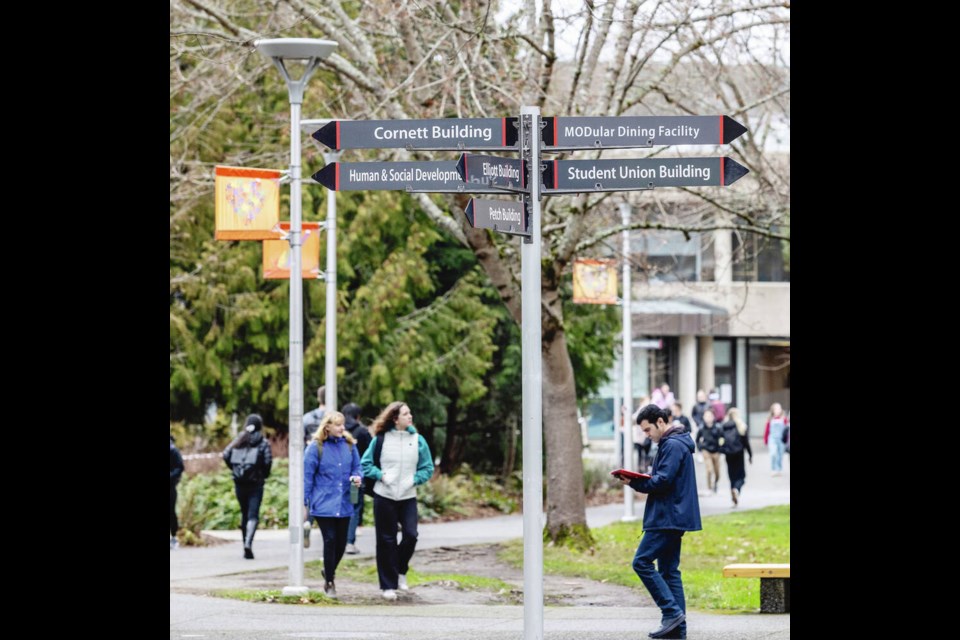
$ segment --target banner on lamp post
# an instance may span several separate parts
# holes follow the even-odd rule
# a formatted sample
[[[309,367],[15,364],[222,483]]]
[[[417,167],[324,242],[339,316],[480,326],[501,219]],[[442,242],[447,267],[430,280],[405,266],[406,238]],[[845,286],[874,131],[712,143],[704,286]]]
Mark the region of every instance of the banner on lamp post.
[[[588,259],[578,258],[574,261],[573,270],[573,303],[602,304],[616,304],[618,281],[616,266],[616,260],[608,259]]]
[[[263,240],[262,274],[264,279],[290,279],[290,249],[289,240],[285,239],[267,239]],[[301,271],[303,279],[316,279],[320,277],[320,242],[319,223],[313,222],[303,222],[302,226],[301,247]],[[284,232],[289,232],[290,222],[281,222],[278,226]],[[273,237],[276,238],[278,234],[275,230]]]
[[[219,166],[215,167],[215,240],[264,240],[277,237],[273,229],[279,221],[280,171],[273,170]]]

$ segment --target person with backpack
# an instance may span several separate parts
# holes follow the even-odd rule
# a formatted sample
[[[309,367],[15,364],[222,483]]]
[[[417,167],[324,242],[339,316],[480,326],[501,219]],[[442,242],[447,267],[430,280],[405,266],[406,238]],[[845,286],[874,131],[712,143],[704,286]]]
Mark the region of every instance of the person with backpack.
[[[731,407],[727,412],[726,419],[722,426],[722,435],[719,441],[720,445],[720,450],[725,456],[731,488],[732,503],[735,508],[738,504],[740,495],[745,480],[744,450],[749,454],[749,461],[752,465],[752,452],[749,441],[748,426],[739,416],[739,410],[735,407]]]
[[[336,599],[335,572],[346,548],[348,526],[354,510],[351,494],[357,494],[360,483],[360,459],[357,449],[357,442],[351,434],[344,429],[345,419],[343,413],[332,411],[325,414],[304,455],[304,517],[312,517],[317,523],[321,531],[324,543],[323,573],[325,582],[324,591],[327,596]]]
[[[236,495],[241,511],[240,527],[244,546],[244,559],[254,559],[252,545],[259,518],[259,511],[263,496],[265,480],[270,474],[272,463],[271,447],[262,434],[263,419],[257,414],[250,414],[245,421],[244,432],[233,441],[223,452],[223,459],[232,472]]]
[[[361,460],[364,478],[375,481],[373,488],[373,507],[376,536],[376,555],[379,583],[384,599],[397,600],[397,589],[408,590],[406,575],[417,542],[418,532],[417,486],[425,483],[433,476],[434,466],[429,446],[413,425],[412,414],[406,403],[394,401],[383,410],[371,425],[370,430],[374,437]],[[402,531],[401,542],[397,544],[398,521]]]

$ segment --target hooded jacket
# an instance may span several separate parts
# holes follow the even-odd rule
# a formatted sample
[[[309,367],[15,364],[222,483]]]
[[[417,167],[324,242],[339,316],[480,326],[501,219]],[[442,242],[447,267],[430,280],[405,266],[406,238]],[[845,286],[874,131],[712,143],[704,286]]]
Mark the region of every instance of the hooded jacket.
[[[307,507],[311,516],[318,517],[348,518],[353,515],[354,508],[350,500],[350,476],[360,476],[360,461],[356,446],[349,444],[343,436],[336,438],[328,438],[323,444],[323,456],[319,455],[317,442],[312,440],[304,454],[304,503]]]
[[[373,490],[376,495],[398,501],[416,497],[416,486],[426,483],[432,477],[434,470],[432,455],[424,438],[418,434],[412,425],[402,432],[393,427],[375,437],[361,459],[363,476],[378,479]],[[375,442],[377,438],[384,438],[380,459],[380,467],[374,466],[373,455],[375,451]]]
[[[671,425],[660,439],[658,453],[654,460],[650,478],[633,479],[629,484],[634,490],[648,494],[643,515],[643,531],[664,529],[688,531],[702,530],[693,458],[692,454],[695,448],[693,441],[687,433],[683,433],[681,427]]]

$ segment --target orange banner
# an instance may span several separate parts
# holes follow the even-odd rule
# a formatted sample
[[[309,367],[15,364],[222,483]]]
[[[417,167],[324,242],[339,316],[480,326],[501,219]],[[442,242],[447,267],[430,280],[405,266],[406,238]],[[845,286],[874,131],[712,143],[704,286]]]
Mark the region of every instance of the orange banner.
[[[616,267],[616,260],[608,259],[583,259],[579,258],[574,261],[573,270],[573,303],[602,304],[616,304],[618,283]]]
[[[290,279],[290,248],[288,240],[263,240],[263,279]],[[302,223],[301,270],[303,279],[319,279],[320,243],[320,235],[317,223]],[[279,224],[283,229],[289,229],[289,222]]]
[[[261,240],[278,237],[273,230],[279,219],[280,179],[281,171],[218,166],[215,169],[215,239],[220,240]]]

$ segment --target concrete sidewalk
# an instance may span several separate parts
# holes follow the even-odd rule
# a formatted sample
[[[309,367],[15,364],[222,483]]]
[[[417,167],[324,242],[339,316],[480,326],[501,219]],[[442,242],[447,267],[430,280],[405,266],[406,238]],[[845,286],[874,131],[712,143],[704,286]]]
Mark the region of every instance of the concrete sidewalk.
[[[237,584],[249,588],[250,572],[287,568],[290,557],[288,530],[258,530],[254,544],[255,560],[243,560],[239,530],[206,532],[231,543],[199,548],[183,548],[170,552],[171,619],[169,637],[238,638],[405,638],[521,639],[523,635],[523,607],[503,605],[430,605],[402,600],[373,606],[299,606],[244,602],[179,592],[206,585],[207,579],[237,574]],[[659,611],[656,607],[545,607],[544,628],[546,639],[645,639],[647,632],[658,627]],[[523,537],[521,514],[500,517],[442,523],[420,524],[417,550],[496,542]],[[790,615],[721,615],[690,611],[688,638],[789,638]],[[738,511],[776,504],[790,504],[789,456],[785,456],[783,477],[771,477],[766,451],[757,451],[752,465],[747,466],[747,479]],[[718,495],[706,494],[702,464],[696,465],[702,515],[733,512],[724,468]],[[619,520],[625,512],[622,502],[587,509],[588,526],[599,527]],[[369,525],[358,532],[357,545],[362,551],[358,557],[373,556],[375,530]],[[314,529],[311,548],[304,551],[304,561],[322,559],[322,543],[318,530]],[[638,519],[642,517],[644,503],[637,499],[634,511]],[[322,584],[308,584],[311,588],[321,590]]]
[[[171,593],[170,638],[229,638],[234,639],[313,638],[408,640],[523,640],[523,606],[445,605],[404,606],[389,602],[379,606],[301,606],[253,603]],[[648,632],[659,627],[660,613],[656,607],[544,607],[544,638],[552,640],[646,640]],[[753,614],[723,615],[689,612],[688,617],[688,639],[785,639],[790,637],[790,616]]]

